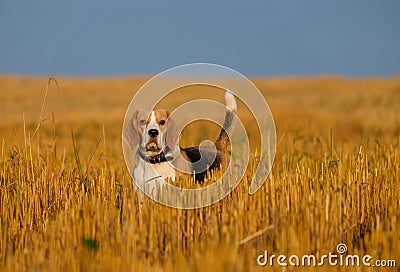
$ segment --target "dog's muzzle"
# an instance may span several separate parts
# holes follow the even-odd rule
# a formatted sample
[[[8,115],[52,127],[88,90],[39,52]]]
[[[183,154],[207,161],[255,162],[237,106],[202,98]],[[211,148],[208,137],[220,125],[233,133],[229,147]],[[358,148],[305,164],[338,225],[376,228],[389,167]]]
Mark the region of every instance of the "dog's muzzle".
[[[146,134],[146,143],[145,147],[147,155],[150,156],[154,156],[159,154],[162,150],[162,148],[159,135],[161,135],[160,134],[159,130],[152,128],[153,129],[149,129]]]

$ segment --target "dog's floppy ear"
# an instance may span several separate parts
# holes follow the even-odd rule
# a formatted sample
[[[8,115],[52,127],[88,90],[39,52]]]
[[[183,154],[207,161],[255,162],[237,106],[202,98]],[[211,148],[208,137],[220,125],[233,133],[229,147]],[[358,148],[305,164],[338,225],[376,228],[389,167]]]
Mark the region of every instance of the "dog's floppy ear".
[[[166,142],[167,146],[173,149],[179,142],[180,131],[178,129],[174,121],[170,118],[170,114],[167,110],[166,114],[168,118],[166,122]]]
[[[125,142],[129,144],[130,148],[132,149],[138,144],[139,140],[139,133],[137,129],[137,122],[138,110],[136,110],[132,115],[132,117],[127,120],[124,126],[123,133],[123,138]]]

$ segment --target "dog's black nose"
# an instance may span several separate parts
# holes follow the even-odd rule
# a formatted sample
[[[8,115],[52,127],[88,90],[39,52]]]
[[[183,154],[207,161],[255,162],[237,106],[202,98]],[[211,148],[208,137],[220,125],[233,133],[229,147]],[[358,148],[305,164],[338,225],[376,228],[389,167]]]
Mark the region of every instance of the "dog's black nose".
[[[154,129],[150,129],[148,132],[149,136],[153,138],[157,137],[159,133],[158,130]]]

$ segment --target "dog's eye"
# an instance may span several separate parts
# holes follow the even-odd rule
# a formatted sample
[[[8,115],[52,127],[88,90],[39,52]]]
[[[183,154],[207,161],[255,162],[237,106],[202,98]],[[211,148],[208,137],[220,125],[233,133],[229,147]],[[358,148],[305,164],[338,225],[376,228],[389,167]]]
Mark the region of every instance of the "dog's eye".
[[[145,120],[141,120],[139,121],[140,125],[146,125],[147,121]]]
[[[164,125],[165,124],[165,120],[161,120],[160,123],[160,125]]]

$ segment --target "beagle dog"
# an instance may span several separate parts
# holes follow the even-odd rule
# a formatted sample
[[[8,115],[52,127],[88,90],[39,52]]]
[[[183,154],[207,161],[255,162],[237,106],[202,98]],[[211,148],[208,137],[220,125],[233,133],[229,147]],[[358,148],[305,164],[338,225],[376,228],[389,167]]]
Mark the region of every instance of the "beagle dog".
[[[143,193],[151,194],[158,184],[163,185],[168,180],[174,182],[179,175],[189,175],[194,176],[196,182],[202,183],[209,171],[217,169],[225,170],[229,161],[226,155],[226,149],[230,142],[229,136],[232,132],[236,122],[237,103],[233,95],[228,89],[225,94],[226,110],[225,119],[218,138],[215,142],[215,146],[201,146],[182,148],[178,145],[180,133],[171,117],[169,112],[163,109],[155,109],[151,110],[147,109],[136,110],[129,119],[127,119],[124,127],[123,136],[124,140],[132,150],[138,145],[134,160],[134,167],[132,174],[136,184]]]

